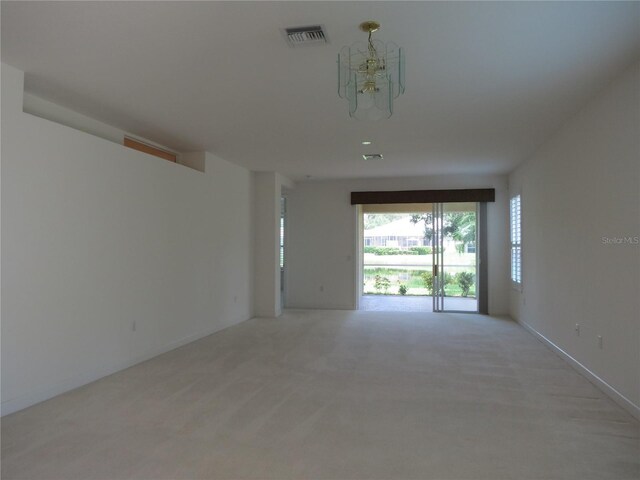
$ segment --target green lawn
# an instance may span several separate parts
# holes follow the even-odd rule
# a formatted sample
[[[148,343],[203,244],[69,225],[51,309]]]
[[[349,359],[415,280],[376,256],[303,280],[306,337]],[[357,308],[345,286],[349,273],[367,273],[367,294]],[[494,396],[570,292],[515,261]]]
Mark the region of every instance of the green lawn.
[[[398,289],[402,283],[407,287],[407,295],[430,295],[422,278],[422,273],[431,269],[416,269],[381,267],[365,267],[364,272],[364,284],[363,293],[368,294],[382,294],[399,295]],[[390,280],[390,285],[386,292],[382,289],[378,290],[375,287],[375,278],[377,274]],[[450,283],[445,286],[445,296],[461,296],[461,289],[456,283]],[[472,271],[468,268],[460,267],[457,268],[451,267],[451,275],[463,270]],[[475,297],[475,285],[473,285],[469,292],[468,297]]]

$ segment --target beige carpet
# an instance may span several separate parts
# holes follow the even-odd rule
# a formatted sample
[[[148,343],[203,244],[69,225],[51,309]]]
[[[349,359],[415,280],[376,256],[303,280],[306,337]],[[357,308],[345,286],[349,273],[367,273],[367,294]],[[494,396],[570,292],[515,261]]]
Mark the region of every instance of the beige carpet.
[[[2,478],[45,479],[289,479],[636,479],[640,477],[640,425],[522,328],[510,321],[474,315],[363,312],[289,311],[280,319],[253,319],[92,384],[2,419]]]

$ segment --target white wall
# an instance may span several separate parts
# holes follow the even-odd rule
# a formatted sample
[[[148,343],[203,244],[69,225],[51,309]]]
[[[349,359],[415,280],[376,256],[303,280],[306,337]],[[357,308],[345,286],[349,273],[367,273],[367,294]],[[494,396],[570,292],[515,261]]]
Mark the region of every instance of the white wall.
[[[23,111],[30,114],[62,124],[122,145],[123,139],[127,132],[123,130],[79,113],[24,91],[23,98]],[[148,140],[144,140],[151,144]]]
[[[2,64],[2,322],[1,349],[2,371],[2,414],[6,414],[225,327],[252,317],[252,189],[251,172],[206,153],[206,174],[129,149],[115,143],[22,112],[23,72]]]
[[[496,188],[496,203],[488,203],[488,255],[489,311],[493,314],[506,314],[508,310],[508,205],[506,176],[436,176],[430,177],[367,179],[336,181],[310,181],[296,184],[296,188],[288,194],[288,233],[286,257],[287,283],[286,299],[288,307],[303,308],[354,309],[357,284],[357,218],[356,207],[350,204],[350,192],[355,191],[478,188]]]
[[[639,237],[640,230],[640,66],[636,65],[588,104],[532,157],[510,176],[510,192],[522,194],[523,240],[523,290],[511,292],[511,314],[559,348],[601,380],[613,396],[638,414],[640,401],[640,246],[629,244],[604,244],[603,238]],[[603,336],[603,349],[598,346],[598,335]],[[580,336],[575,331],[576,323],[580,324]]]

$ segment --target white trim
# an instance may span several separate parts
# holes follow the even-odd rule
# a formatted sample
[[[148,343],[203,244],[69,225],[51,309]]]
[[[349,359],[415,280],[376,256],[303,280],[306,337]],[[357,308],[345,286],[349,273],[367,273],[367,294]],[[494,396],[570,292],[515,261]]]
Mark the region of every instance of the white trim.
[[[601,378],[543,335],[535,330],[532,326],[520,320],[515,321],[536,337],[540,341],[569,364],[573,368],[579,373],[586,377],[587,379],[617,404],[637,419],[640,420],[640,406],[635,404]]]
[[[288,211],[288,198],[286,194],[281,193],[281,210],[280,214],[281,220],[281,229],[279,239],[279,263],[280,261],[280,248],[282,248],[282,267],[280,267],[280,290],[281,310],[286,308],[287,303],[288,277],[288,260],[287,258],[289,230]]]
[[[84,372],[52,386],[48,386],[2,402],[1,407],[1,416],[5,416],[80,387],[148,360],[232,326],[243,322],[237,322],[230,325],[222,326],[218,326],[189,336],[174,342],[172,342],[150,353],[108,366],[103,366],[93,370]]]

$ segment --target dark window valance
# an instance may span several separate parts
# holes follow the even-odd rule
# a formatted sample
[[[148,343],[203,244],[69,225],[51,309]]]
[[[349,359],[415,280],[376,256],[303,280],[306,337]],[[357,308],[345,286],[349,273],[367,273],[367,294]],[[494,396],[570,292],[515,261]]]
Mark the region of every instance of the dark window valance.
[[[453,189],[449,190],[420,190],[398,191],[385,191],[351,192],[351,204],[392,204],[415,203],[436,203],[459,202],[495,202],[495,189]]]

